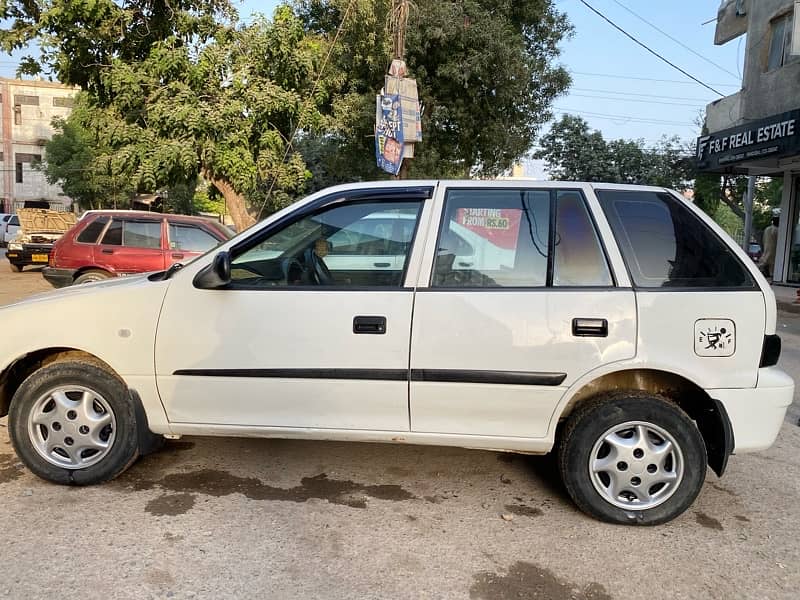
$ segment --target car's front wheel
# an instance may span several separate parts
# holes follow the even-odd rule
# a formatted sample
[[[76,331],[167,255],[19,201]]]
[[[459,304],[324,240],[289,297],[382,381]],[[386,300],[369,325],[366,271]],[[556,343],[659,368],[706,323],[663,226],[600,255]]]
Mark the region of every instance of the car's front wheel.
[[[684,512],[694,501],[704,482],[707,465],[706,449],[701,435],[694,423],[678,406],[662,397],[641,392],[612,393],[577,409],[567,421],[559,445],[559,466],[565,487],[579,508],[598,519],[620,524],[653,525],[667,522]]]
[[[24,381],[12,398],[9,413],[9,430],[12,443],[19,457],[35,475],[56,483],[85,485],[107,481],[119,475],[133,463],[139,454],[136,413],[124,383],[108,371],[96,365],[73,361],[52,363],[37,370]]]

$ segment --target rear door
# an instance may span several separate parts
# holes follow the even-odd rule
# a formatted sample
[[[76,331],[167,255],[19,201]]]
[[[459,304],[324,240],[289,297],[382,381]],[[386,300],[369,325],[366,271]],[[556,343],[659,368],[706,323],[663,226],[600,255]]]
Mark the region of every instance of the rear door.
[[[439,192],[437,202],[441,218],[436,245],[428,245],[427,269],[416,294],[412,332],[410,400],[412,432],[507,437],[545,437],[552,414],[568,386],[592,370],[610,362],[633,358],[636,351],[636,301],[623,273],[621,285],[617,283],[587,207],[597,201],[582,187],[540,188],[493,182],[491,186],[469,187],[452,186]]]
[[[94,247],[95,264],[109,271],[124,274],[163,270],[166,266],[165,255],[165,239],[163,218],[114,217],[108,226],[99,244]]]

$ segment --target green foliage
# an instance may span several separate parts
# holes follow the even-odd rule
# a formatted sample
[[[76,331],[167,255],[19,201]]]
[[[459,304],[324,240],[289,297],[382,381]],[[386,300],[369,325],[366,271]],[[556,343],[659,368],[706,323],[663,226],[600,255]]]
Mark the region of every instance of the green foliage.
[[[691,162],[687,158],[688,149],[682,145],[677,137],[662,139],[655,148],[646,148],[642,140],[628,140],[622,139],[606,141],[598,130],[592,131],[585,120],[577,116],[563,115],[540,140],[541,149],[534,156],[547,161],[554,179],[573,181],[608,182],[655,185],[673,188],[683,188],[693,177]]]
[[[415,0],[411,9],[406,40],[406,59],[411,75],[416,78],[423,107],[423,139],[410,166],[410,176],[491,176],[503,172],[529,151],[541,124],[550,118],[550,105],[569,85],[568,73],[557,64],[559,42],[572,31],[565,15],[556,9],[552,0],[466,0],[462,2],[441,2],[437,0]],[[387,30],[391,0],[354,0],[348,21],[333,52],[331,72],[325,77],[333,93],[328,113],[331,121],[328,135],[314,152],[321,151],[326,172],[350,179],[381,177],[373,162],[375,95],[381,87],[392,55]],[[309,33],[333,36],[352,0],[296,0],[299,13]],[[335,147],[336,157],[326,150]]]
[[[86,178],[105,176],[128,182],[128,188],[145,193],[193,182],[202,176],[222,190],[236,219],[247,220],[247,208],[257,214],[264,205],[266,214],[302,190],[309,175],[301,156],[287,143],[295,128],[311,131],[321,128],[325,121],[317,106],[328,98],[324,85],[309,97],[325,47],[323,41],[307,34],[301,22],[287,6],[278,7],[271,21],[261,18],[245,26],[228,22],[235,14],[225,0],[129,1],[121,5],[109,0],[70,2],[52,0],[35,5],[25,1],[6,3],[3,15],[17,19],[0,36],[0,41],[8,50],[33,35],[39,35],[45,49],[39,63],[42,68],[50,68],[63,82],[82,86],[86,91],[84,104],[65,123],[64,133],[89,146],[80,156]],[[55,169],[67,156],[52,152],[46,161]],[[186,190],[181,206],[188,208],[194,191]],[[78,140],[75,131],[91,132]],[[67,185],[79,186],[74,177]]]

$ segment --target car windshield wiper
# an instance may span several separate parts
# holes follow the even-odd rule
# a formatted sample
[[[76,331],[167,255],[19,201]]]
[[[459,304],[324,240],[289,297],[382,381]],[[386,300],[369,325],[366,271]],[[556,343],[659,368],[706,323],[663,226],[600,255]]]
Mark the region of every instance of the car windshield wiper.
[[[177,262],[171,265],[164,273],[162,280],[166,280],[172,277],[173,275],[184,267],[183,263]]]

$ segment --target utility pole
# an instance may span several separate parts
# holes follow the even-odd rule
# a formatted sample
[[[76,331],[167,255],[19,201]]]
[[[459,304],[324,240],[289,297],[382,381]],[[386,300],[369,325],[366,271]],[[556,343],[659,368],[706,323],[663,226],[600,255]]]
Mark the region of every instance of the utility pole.
[[[743,249],[747,252],[749,247],[752,230],[753,204],[756,177],[752,175],[748,177],[748,187],[744,199],[745,216],[744,223],[744,236],[742,244]]]
[[[409,12],[409,7],[408,0],[393,0],[392,9],[391,21],[393,49],[393,59],[405,60],[405,42]],[[398,173],[394,179],[408,179],[409,163],[407,159],[403,159]]]

